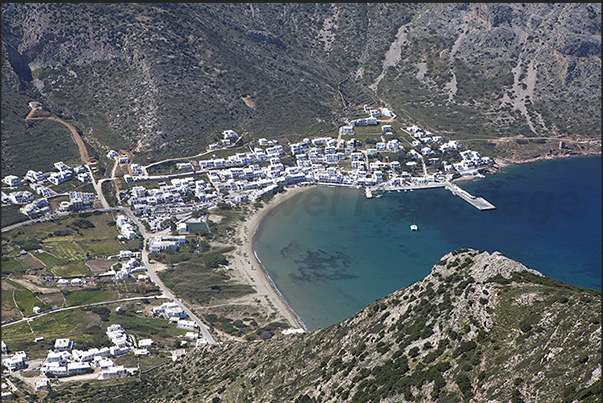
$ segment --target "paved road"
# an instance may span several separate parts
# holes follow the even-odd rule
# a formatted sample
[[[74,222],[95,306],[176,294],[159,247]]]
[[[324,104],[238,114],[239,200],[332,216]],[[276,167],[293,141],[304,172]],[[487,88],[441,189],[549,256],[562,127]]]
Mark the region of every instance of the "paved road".
[[[86,168],[87,168],[92,181],[92,183],[101,203],[104,209],[106,209],[110,208],[110,207],[104,196],[102,189],[102,181],[96,182],[92,171],[89,165],[85,164]]]
[[[146,231],[145,227],[131,211],[130,209],[124,209],[123,210],[138,227],[140,232],[143,236],[144,242],[144,246],[141,252],[141,256],[143,264],[147,269],[147,273],[152,281],[159,286],[165,296],[171,299],[172,301],[177,303],[198,326],[205,339],[211,344],[217,344],[209,332],[209,330],[199,317],[197,316],[177,298],[173,295],[169,288],[164,285],[155,271],[155,266],[150,263],[146,246],[148,242],[149,235]]]

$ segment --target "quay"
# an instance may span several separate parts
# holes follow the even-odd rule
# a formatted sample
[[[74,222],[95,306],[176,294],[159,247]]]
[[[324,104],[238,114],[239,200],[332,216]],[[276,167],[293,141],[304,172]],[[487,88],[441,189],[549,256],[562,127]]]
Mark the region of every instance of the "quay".
[[[450,191],[454,195],[459,197],[479,210],[488,210],[497,209],[494,205],[481,197],[477,197],[472,195],[468,192],[457,185],[448,181],[436,182],[418,181],[411,184],[394,186],[390,185],[382,185],[371,187],[373,188],[365,187],[365,193],[367,198],[373,198],[373,191],[399,191],[403,190],[405,191],[410,190],[443,187]]]
[[[472,195],[468,192],[461,188],[455,184],[448,182],[445,187],[448,190],[454,195],[458,196],[476,208],[480,210],[489,210],[497,208],[492,204],[486,200],[481,197],[477,197]]]

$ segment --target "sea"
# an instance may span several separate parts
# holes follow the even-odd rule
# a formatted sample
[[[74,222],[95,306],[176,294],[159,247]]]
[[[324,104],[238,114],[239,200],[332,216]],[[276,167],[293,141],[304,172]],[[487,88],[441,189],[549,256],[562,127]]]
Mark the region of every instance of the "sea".
[[[482,197],[495,205],[497,209],[480,211],[443,188],[384,193],[381,197],[367,199],[363,190],[328,187],[313,187],[301,194],[274,207],[257,228],[254,245],[256,254],[278,289],[309,330],[327,327],[349,317],[374,301],[424,278],[443,255],[461,247],[492,252],[497,251],[551,278],[588,289],[601,290],[601,156],[584,156],[508,166],[499,173],[458,185],[477,197]],[[410,231],[410,224],[417,224],[419,231]]]

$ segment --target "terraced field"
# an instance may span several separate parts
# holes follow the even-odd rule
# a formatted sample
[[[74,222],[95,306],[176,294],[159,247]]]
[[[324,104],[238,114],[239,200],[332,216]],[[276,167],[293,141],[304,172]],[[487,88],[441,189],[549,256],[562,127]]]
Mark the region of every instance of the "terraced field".
[[[108,301],[112,300],[117,299],[118,295],[116,291],[102,290],[75,290],[77,291],[65,292],[65,298],[66,300],[65,307],[76,306],[100,302]]]
[[[38,306],[43,311],[50,309],[50,306],[33,295],[32,291],[28,290],[20,290],[14,292],[15,296],[15,300],[18,306],[22,311],[25,316],[28,317],[36,315],[33,311],[33,307]]]
[[[119,254],[119,250],[124,250],[124,247],[121,243],[114,239],[92,239],[94,240],[78,242],[78,245],[90,255],[88,256],[109,256]]]
[[[2,321],[6,321],[20,318],[21,315],[13,300],[13,291],[6,290],[3,283],[3,289],[1,295],[1,313]],[[3,338],[4,341],[4,335]]]
[[[56,277],[61,277],[68,278],[84,276],[93,274],[92,272],[82,259],[78,261],[72,261],[62,265],[54,266],[49,269]]]
[[[45,247],[51,250],[53,254],[57,256],[67,262],[69,262],[86,259],[86,253],[77,243],[73,242],[58,242],[45,242]]]
[[[33,252],[34,256],[41,261],[47,266],[50,266],[57,265],[65,263],[65,261],[45,251],[41,252]]]
[[[2,273],[11,273],[22,272],[25,270],[24,269],[20,262],[13,258],[9,258],[7,261],[3,260],[1,266],[2,264]]]

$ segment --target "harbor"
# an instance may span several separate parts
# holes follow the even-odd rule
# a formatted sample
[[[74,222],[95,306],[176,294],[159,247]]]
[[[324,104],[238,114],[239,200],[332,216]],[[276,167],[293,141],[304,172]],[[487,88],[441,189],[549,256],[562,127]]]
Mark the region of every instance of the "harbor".
[[[410,185],[400,185],[396,186],[388,185],[382,185],[371,188],[367,187],[365,189],[365,194],[367,198],[373,198],[374,196],[373,192],[378,191],[412,191],[416,189],[423,189],[443,187],[448,190],[454,195],[459,197],[474,207],[481,211],[486,210],[492,210],[497,208],[493,204],[481,197],[477,197],[471,194],[457,185],[448,181],[442,182],[431,182],[426,181],[422,182],[416,182]]]

